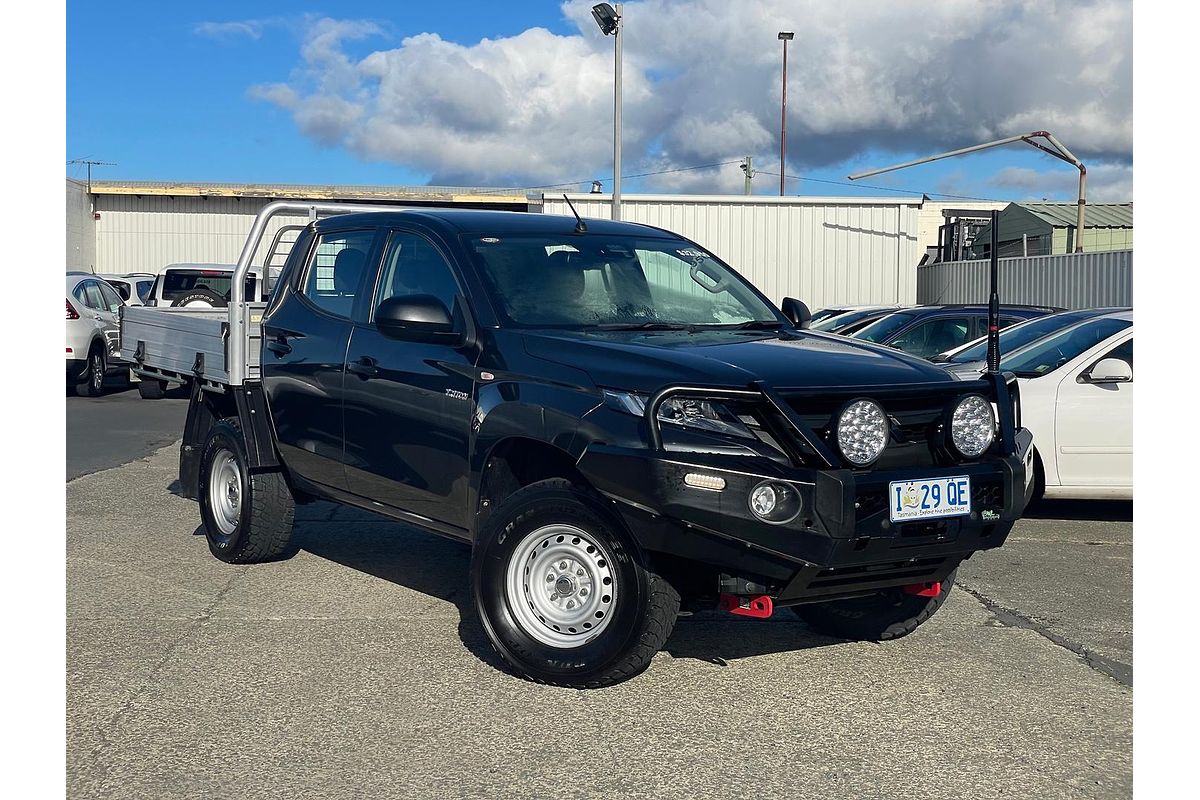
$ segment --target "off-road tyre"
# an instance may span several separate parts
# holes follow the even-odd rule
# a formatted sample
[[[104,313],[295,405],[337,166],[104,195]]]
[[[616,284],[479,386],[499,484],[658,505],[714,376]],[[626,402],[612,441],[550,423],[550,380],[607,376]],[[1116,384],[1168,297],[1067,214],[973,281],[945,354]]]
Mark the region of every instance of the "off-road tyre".
[[[535,682],[578,689],[603,687],[623,681],[643,671],[671,635],[681,601],[676,589],[649,566],[649,562],[619,519],[599,496],[564,479],[548,479],[524,487],[499,504],[487,518],[474,544],[471,567],[472,594],[476,611],[495,651],[514,673]],[[611,602],[586,608],[611,615],[609,619],[581,623],[574,646],[557,646],[538,639],[559,634],[535,629],[538,623],[513,607],[511,581],[521,582],[519,566],[511,573],[508,565],[529,551],[527,564],[533,565],[546,544],[554,544],[547,554],[558,548],[578,548],[581,586],[593,588],[587,603]],[[563,526],[578,530],[583,538],[556,534]],[[600,624],[599,633],[588,633],[582,628]],[[526,577],[525,596],[535,588]],[[532,599],[528,604],[534,618],[537,614]],[[540,540],[544,534],[550,537],[545,545]]]
[[[181,307],[196,304],[204,303],[214,308],[224,308],[228,305],[226,299],[222,296],[210,290],[202,288],[196,288],[184,295],[175,299],[172,303],[172,307]]]
[[[84,374],[83,392],[89,397],[100,397],[104,392],[104,380],[107,370],[107,366],[104,348],[98,344],[93,344],[88,355],[88,364]]]
[[[165,396],[167,385],[167,381],[158,379],[146,378],[142,377],[138,383],[138,391],[141,398],[152,400],[161,399]]]
[[[216,558],[229,563],[246,564],[277,560],[286,553],[294,522],[294,500],[282,472],[249,472],[244,437],[237,419],[230,417],[219,421],[210,429],[202,450],[199,479],[199,497],[202,521],[210,550]],[[230,505],[222,501],[219,492],[236,492],[236,501]]]
[[[908,635],[925,622],[942,606],[952,587],[956,573],[955,569],[941,583],[941,593],[935,597],[926,597],[904,593],[900,588],[890,589],[865,597],[794,606],[793,611],[813,629],[823,634],[842,639],[874,641],[888,641]]]

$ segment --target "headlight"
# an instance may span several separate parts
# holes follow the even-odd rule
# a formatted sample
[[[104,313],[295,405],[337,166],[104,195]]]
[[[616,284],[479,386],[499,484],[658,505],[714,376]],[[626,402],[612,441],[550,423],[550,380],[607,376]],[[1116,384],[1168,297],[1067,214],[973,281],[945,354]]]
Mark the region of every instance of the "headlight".
[[[659,406],[657,417],[660,422],[701,430],[707,432],[753,439],[754,435],[728,408],[719,402],[689,398],[669,398]],[[637,416],[644,416],[647,399],[644,395],[605,389],[604,395],[607,405]]]
[[[841,412],[836,425],[836,436],[839,448],[846,459],[855,466],[866,466],[876,460],[883,451],[889,438],[889,422],[881,406],[873,400],[862,399],[851,403]]]
[[[967,396],[961,399],[953,411],[951,419],[951,439],[957,451],[967,458],[975,458],[987,450],[995,436],[996,422],[991,403],[984,397],[976,394]]]

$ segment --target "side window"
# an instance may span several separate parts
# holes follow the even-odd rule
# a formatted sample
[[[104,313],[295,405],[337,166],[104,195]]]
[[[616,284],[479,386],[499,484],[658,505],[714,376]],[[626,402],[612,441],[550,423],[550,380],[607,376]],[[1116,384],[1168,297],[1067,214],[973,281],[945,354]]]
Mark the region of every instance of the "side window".
[[[97,287],[102,295],[104,308],[107,310],[115,313],[123,304],[122,299],[112,287],[106,283],[97,283]]]
[[[119,281],[110,281],[106,282],[118,293],[122,300],[128,300],[130,296],[130,288],[129,284]]]
[[[360,230],[345,232],[331,232],[320,235],[301,287],[301,293],[317,306],[328,313],[347,318],[352,314],[355,298],[375,235],[375,230]]]
[[[1002,331],[1005,328],[1023,321],[1023,318],[1001,316],[999,319],[999,327]],[[981,318],[980,323],[980,335],[986,335],[987,331],[988,319],[986,316]]]
[[[917,325],[892,342],[892,346],[918,356],[929,357],[954,348],[967,342],[971,329],[971,320],[967,317],[942,317]]]
[[[1103,358],[1112,358],[1122,360],[1129,364],[1132,370],[1133,364],[1133,338],[1130,339],[1114,348],[1103,356]]]
[[[418,235],[404,232],[394,232],[390,237],[383,263],[383,267],[375,301],[375,307],[388,298],[414,294],[431,295],[439,299],[452,314],[459,288],[450,267],[440,253],[429,241]]]
[[[154,282],[153,280],[140,280],[136,282],[136,290],[139,298],[144,304],[151,295]]]
[[[72,293],[75,298],[85,307],[91,307],[91,299],[88,297],[86,289],[89,282],[85,281],[77,284]]]
[[[86,299],[85,301],[89,308],[100,310],[106,310],[106,306],[98,284],[94,281],[87,281],[84,285]]]

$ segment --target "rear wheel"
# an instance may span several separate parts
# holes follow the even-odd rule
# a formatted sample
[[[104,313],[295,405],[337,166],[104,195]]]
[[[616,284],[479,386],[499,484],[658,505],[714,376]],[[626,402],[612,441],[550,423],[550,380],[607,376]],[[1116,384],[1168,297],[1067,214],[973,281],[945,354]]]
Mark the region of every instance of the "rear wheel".
[[[560,478],[532,484],[513,494],[492,513],[476,541],[472,559],[472,588],[477,612],[496,651],[519,674],[534,681],[577,688],[592,688],[620,682],[642,671],[668,638],[678,613],[680,598],[673,585],[652,571],[622,525],[595,496]]]
[[[865,597],[795,606],[793,611],[811,627],[821,633],[839,638],[855,640],[884,641],[899,638],[912,632],[931,617],[942,606],[952,587],[956,573],[955,569],[941,583],[941,591],[935,598],[905,593],[901,588],[893,588]]]
[[[277,559],[285,552],[292,530],[294,515],[294,500],[281,472],[251,473],[248,468],[243,434],[236,418],[226,418],[216,423],[209,432],[201,457],[199,494],[202,520],[210,550],[220,560],[232,563],[255,563]]]
[[[90,397],[99,397],[103,392],[103,384],[106,371],[106,363],[103,349],[98,346],[94,346],[89,353],[87,367],[85,374],[85,392]]]
[[[141,398],[146,399],[160,399],[164,397],[167,386],[167,381],[158,379],[142,378],[138,383],[138,391]]]

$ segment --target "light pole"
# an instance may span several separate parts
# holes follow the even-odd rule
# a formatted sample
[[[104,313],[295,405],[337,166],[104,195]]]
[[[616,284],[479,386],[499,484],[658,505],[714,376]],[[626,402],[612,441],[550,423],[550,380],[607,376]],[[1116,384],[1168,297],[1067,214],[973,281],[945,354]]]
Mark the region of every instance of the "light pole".
[[[777,38],[783,42],[782,92],[781,125],[780,154],[780,197],[785,194],[785,161],[786,139],[786,103],[787,81],[787,48],[788,42],[794,39],[794,32],[788,31],[780,31]]]
[[[621,217],[621,126],[622,104],[622,51],[621,18],[622,4],[618,3],[615,9],[608,3],[600,3],[592,7],[592,14],[604,36],[612,35],[614,39],[614,171],[611,218],[618,221]]]

